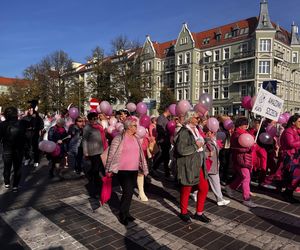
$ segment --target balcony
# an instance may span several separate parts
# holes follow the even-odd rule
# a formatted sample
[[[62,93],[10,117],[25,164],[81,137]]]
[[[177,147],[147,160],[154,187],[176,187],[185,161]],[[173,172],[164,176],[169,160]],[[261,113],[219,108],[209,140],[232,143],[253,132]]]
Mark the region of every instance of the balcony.
[[[255,51],[253,50],[250,50],[246,51],[238,52],[234,53],[234,62],[249,60],[254,59],[255,57]]]
[[[252,71],[251,73],[241,74],[240,73],[236,74],[232,74],[231,80],[234,82],[240,82],[253,81],[254,79],[254,74]]]
[[[281,52],[277,50],[275,50],[274,53],[274,57],[275,61],[281,61],[281,63],[284,59],[284,55],[283,52]]]

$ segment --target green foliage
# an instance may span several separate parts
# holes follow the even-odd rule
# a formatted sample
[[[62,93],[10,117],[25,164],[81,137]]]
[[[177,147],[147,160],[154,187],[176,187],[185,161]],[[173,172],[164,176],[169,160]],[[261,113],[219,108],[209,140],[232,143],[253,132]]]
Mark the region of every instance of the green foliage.
[[[174,94],[171,90],[166,87],[163,87],[160,92],[160,103],[159,110],[158,108],[159,113],[163,113],[166,108],[170,105],[177,102],[176,101]]]

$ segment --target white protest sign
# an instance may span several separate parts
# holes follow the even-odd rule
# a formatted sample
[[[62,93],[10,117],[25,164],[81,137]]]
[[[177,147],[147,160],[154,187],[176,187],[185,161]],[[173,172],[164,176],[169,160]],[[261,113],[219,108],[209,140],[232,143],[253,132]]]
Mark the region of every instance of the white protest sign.
[[[262,88],[260,88],[259,93],[258,91],[257,97],[252,109],[252,112],[261,116],[264,117],[268,118],[275,121],[278,121],[282,108],[283,108],[284,100],[283,100],[269,92]]]

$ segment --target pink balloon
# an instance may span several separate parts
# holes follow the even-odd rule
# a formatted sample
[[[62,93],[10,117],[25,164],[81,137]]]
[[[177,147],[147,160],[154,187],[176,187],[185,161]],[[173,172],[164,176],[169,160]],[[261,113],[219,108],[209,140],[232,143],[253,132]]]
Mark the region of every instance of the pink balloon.
[[[271,144],[273,143],[273,138],[267,133],[262,133],[259,135],[259,139],[261,143],[270,145]]]
[[[189,111],[190,111],[192,107],[191,107],[190,103],[186,100],[182,100],[177,104],[176,109],[177,116],[178,115],[184,115]]]
[[[52,141],[44,140],[39,143],[39,148],[40,150],[48,153],[52,153],[55,149],[56,147],[56,143],[55,143]]]
[[[146,128],[149,128],[149,126],[151,122],[151,118],[147,115],[142,115],[140,118],[139,123],[140,125]]]
[[[114,126],[110,126],[106,129],[107,131],[107,133],[112,134],[115,129],[115,127]]]
[[[288,112],[284,112],[286,113],[283,113],[284,118],[285,116],[286,122],[288,122],[289,118],[290,120],[291,114]]]
[[[194,111],[198,113],[201,117],[206,116],[208,112],[208,108],[204,105],[201,103],[199,103],[194,106]]]
[[[252,97],[251,102],[251,108],[250,109],[252,109],[252,107],[253,107],[257,97],[256,95]]]
[[[128,103],[126,106],[127,110],[130,112],[135,112],[137,107],[136,106],[134,103]]]
[[[284,124],[287,123],[286,117],[282,114],[281,113],[278,119],[278,123],[280,124]]]
[[[116,127],[117,122],[118,122],[116,118],[115,117],[111,117],[109,120],[109,125],[114,127],[115,125]]]
[[[145,103],[141,102],[137,104],[136,109],[137,113],[140,115],[146,114],[147,112],[147,105]]]
[[[224,128],[227,130],[229,130],[233,128],[234,126],[233,121],[230,119],[226,119],[223,123]]]
[[[146,134],[146,129],[142,126],[137,126],[136,135],[140,138],[144,138],[144,137]]]
[[[73,107],[68,110],[69,116],[73,119],[75,119],[79,116],[79,112],[77,108],[75,107]]]
[[[105,113],[107,116],[111,116],[113,112],[113,109],[111,105],[110,104],[109,110]]]
[[[51,154],[51,156],[56,157],[58,157],[60,155],[61,151],[61,150],[60,146],[56,144],[56,146],[54,150]]]
[[[172,120],[170,120],[167,124],[167,128],[170,134],[170,135],[174,135],[175,133],[176,126],[176,122]]]
[[[96,109],[97,113],[102,113],[101,110],[100,105],[99,104]]]
[[[251,100],[252,100],[251,96],[245,96],[242,98],[241,105],[242,107],[248,110],[250,110],[252,107]]]
[[[168,108],[168,109],[171,114],[171,115],[176,116],[176,104],[171,104]]]
[[[207,126],[209,130],[213,132],[217,132],[219,128],[219,123],[217,119],[213,117],[212,117],[208,119],[207,122]]]
[[[102,101],[99,106],[100,106],[101,113],[102,112],[106,114],[108,113],[110,109],[110,105],[109,102],[105,101]]]
[[[253,146],[255,142],[253,136],[247,133],[243,133],[245,134],[241,134],[238,139],[239,144],[243,147],[251,147]]]
[[[271,125],[269,125],[266,129],[266,133],[268,134],[273,138],[276,136],[277,132],[277,128],[275,126]]]
[[[212,99],[211,95],[207,94],[209,93],[204,93],[202,94],[201,94],[199,98],[199,102],[201,103],[209,109],[212,105]]]

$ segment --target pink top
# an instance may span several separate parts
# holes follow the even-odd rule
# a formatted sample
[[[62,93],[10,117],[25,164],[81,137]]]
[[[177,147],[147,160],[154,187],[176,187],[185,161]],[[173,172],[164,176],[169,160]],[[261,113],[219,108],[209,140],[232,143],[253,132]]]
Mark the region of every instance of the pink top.
[[[139,168],[139,157],[140,155],[139,150],[140,150],[136,137],[132,136],[132,137],[125,134],[124,137],[124,146],[122,150],[119,164],[119,170],[133,171],[137,171]]]

